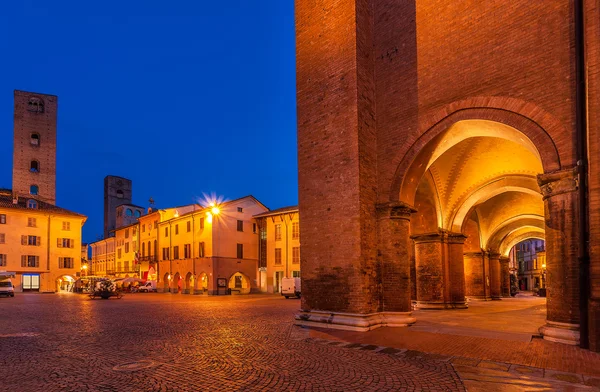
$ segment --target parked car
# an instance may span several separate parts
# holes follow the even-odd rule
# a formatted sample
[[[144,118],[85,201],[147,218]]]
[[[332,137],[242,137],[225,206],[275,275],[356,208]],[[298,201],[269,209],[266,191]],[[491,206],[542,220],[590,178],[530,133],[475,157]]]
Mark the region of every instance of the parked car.
[[[139,293],[140,292],[155,292],[157,291],[157,287],[155,279],[151,281],[148,281],[144,284],[143,285],[139,285],[137,289]]]
[[[300,298],[301,296],[301,282],[300,278],[296,277],[294,278],[283,278],[281,284],[281,294],[287,299],[291,297],[295,297]]]
[[[14,297],[14,287],[11,279],[3,279],[5,280],[0,280],[0,295],[11,296],[9,297]]]

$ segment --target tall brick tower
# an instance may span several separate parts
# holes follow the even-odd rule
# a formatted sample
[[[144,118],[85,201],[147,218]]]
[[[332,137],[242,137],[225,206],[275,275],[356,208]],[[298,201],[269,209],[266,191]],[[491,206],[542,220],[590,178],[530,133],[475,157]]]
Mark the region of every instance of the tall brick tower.
[[[23,196],[32,195],[51,204],[55,204],[56,198],[56,131],[58,96],[14,90],[14,142],[12,187],[14,192]]]
[[[104,238],[108,238],[110,231],[115,229],[116,221],[116,208],[123,204],[131,204],[132,198],[132,181],[128,179],[116,176],[105,176],[104,183]]]

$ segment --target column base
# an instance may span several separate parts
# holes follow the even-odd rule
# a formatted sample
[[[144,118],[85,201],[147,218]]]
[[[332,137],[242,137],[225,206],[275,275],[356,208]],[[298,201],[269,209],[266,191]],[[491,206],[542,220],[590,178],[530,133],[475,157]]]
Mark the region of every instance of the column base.
[[[492,297],[488,296],[480,296],[474,295],[476,296],[467,296],[467,300],[485,301],[489,301],[493,299]]]
[[[467,302],[435,302],[421,301],[417,301],[415,308],[421,310],[433,310],[456,309],[467,309],[468,307]]]
[[[313,310],[314,311],[301,311],[295,315],[295,324],[303,326],[366,332],[383,326],[392,327],[406,327],[416,322],[416,318],[412,317],[410,312],[382,312],[367,314],[363,314],[343,313]]]
[[[545,325],[539,328],[539,331],[542,335],[544,339],[549,341],[571,345],[580,345],[580,337],[579,324],[574,324],[555,322],[547,320]]]

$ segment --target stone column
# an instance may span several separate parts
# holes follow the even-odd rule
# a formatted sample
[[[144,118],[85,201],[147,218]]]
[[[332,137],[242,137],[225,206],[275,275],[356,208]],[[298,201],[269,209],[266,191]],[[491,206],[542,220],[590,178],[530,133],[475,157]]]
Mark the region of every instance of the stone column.
[[[501,289],[502,297],[510,298],[510,276],[509,263],[510,259],[507,257],[501,256],[499,260],[500,265],[501,281]]]
[[[493,300],[497,300],[501,299],[502,293],[502,280],[501,275],[500,254],[491,252],[489,254],[490,278],[490,295]]]
[[[489,258],[485,252],[470,252],[463,254],[464,260],[465,279],[466,287],[465,295],[470,298],[482,300],[491,300],[489,282]]]
[[[416,321],[411,315],[412,308],[411,303],[410,263],[412,242],[410,238],[410,215],[417,211],[403,203],[385,203],[377,206],[378,219],[377,223],[378,233],[378,263],[381,267],[381,287],[382,291],[381,306],[381,313],[387,326],[408,326]]]
[[[547,324],[539,329],[546,340],[575,345],[579,345],[579,287],[577,254],[578,248],[578,237],[577,222],[578,212],[577,175],[574,169],[538,175],[538,181],[543,197],[545,209],[545,227],[547,275],[546,279],[547,293]]]
[[[415,257],[417,281],[417,307],[421,309],[433,309],[466,308],[464,270],[462,246],[466,237],[460,233],[452,233],[442,230],[436,232],[417,235],[411,237],[415,244]]]

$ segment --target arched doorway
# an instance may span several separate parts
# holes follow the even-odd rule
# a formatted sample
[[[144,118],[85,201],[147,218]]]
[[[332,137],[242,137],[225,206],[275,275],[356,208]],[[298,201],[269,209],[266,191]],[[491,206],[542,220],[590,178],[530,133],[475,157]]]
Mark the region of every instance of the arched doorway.
[[[167,293],[170,292],[171,281],[172,277],[169,272],[164,274],[163,283],[163,292]]]
[[[576,272],[574,259],[560,242],[567,241],[574,242],[574,238],[565,235],[569,228],[560,226],[561,217],[574,211],[576,200],[573,169],[555,171],[559,161],[552,140],[538,129],[528,129],[527,133],[496,121],[466,119],[457,122],[443,129],[431,129],[432,135],[425,134],[409,152],[399,167],[405,167],[396,181],[397,200],[417,209],[410,218],[410,232],[413,243],[416,307],[422,309],[466,308],[466,296],[479,299],[498,299],[507,294],[507,252],[516,239],[534,233],[548,240],[547,276],[557,278],[556,285],[548,284],[548,323],[557,320],[550,328],[545,327],[544,334],[552,340],[576,342],[577,316],[565,316],[561,309],[576,308],[577,285],[558,283],[565,270]],[[536,137],[535,145],[530,137]]]
[[[231,291],[232,294],[249,294],[251,289],[250,279],[245,275],[240,272],[237,272],[231,276],[229,280],[228,287]]]
[[[182,289],[183,281],[182,277],[178,271],[173,277],[173,279],[171,287],[171,292],[174,293],[181,293]]]
[[[208,292],[209,287],[209,283],[207,274],[203,272],[198,275],[198,279],[197,283],[199,292],[200,294],[204,294]]]
[[[195,280],[193,274],[189,271],[186,275],[184,283],[184,288],[182,292],[184,294],[193,294],[195,284]]]
[[[62,275],[56,279],[56,291],[60,293],[73,292],[76,280],[75,278],[69,275]]]

